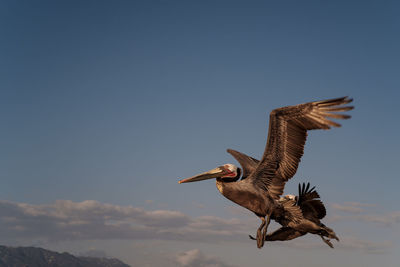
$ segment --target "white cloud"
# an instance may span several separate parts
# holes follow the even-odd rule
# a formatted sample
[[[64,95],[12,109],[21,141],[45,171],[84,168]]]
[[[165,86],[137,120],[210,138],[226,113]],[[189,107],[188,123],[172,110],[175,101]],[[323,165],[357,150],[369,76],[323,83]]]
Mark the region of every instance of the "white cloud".
[[[212,216],[191,217],[179,211],[167,210],[155,210],[151,211],[131,206],[123,206],[107,204],[89,200],[81,202],[75,202],[68,200],[59,200],[52,204],[44,205],[37,205],[4,201],[0,201],[0,232],[3,242],[17,243],[26,241],[43,242],[53,241],[106,240],[169,240],[195,242],[224,242],[228,241],[249,242],[248,234],[252,234],[259,225],[255,217],[243,220],[235,219],[228,219]],[[362,250],[368,253],[376,253],[389,247],[389,243],[381,243],[353,239],[349,241],[343,240],[338,244],[338,248],[344,246],[348,249]],[[400,212],[393,212],[382,216],[359,214],[343,217],[347,218],[378,223],[386,225],[392,225],[400,222]],[[306,239],[300,238],[292,241],[276,242],[282,245],[308,248],[326,246],[321,242],[307,243]],[[188,255],[201,255],[201,253],[192,253]],[[182,255],[181,259],[186,258]]]
[[[386,252],[393,247],[392,242],[388,241],[378,242],[380,241],[363,240],[353,236],[339,236],[340,241],[332,240],[331,241],[335,249],[348,251],[350,250],[354,251],[358,251],[370,254],[381,254]],[[289,242],[285,241],[274,241],[277,245],[299,249],[303,249],[307,250],[314,249],[330,249],[318,236],[313,236],[316,238],[301,238],[293,240]]]
[[[239,240],[247,237],[242,224],[238,220],[221,218],[212,216],[203,216],[195,218],[190,217],[178,211],[166,210],[158,210],[150,211],[130,206],[122,206],[100,203],[96,201],[89,200],[81,202],[75,202],[68,200],[60,200],[51,205],[36,205],[6,201],[0,201],[0,234],[3,238],[16,239],[40,239],[53,241],[62,240],[116,239],[157,239],[214,242],[220,240]]]
[[[87,251],[78,253],[77,256],[88,257],[106,258],[108,258],[107,253],[105,251],[94,248],[91,248]]]
[[[366,240],[362,240],[355,237],[345,237],[341,239],[340,243],[337,247],[342,249],[349,250],[349,249],[362,251],[369,254],[380,254],[385,253],[388,249],[392,248],[393,244],[389,241],[378,242],[374,241]]]
[[[374,204],[365,203],[355,202],[344,202],[345,205],[349,205],[355,207],[375,207],[378,205]]]
[[[377,223],[378,224],[385,226],[390,226],[390,227],[400,223],[400,211],[395,211],[397,212],[393,212],[382,214],[378,214],[364,215],[354,216],[355,219],[360,221]]]
[[[233,267],[233,265],[229,265],[217,258],[204,255],[201,251],[197,249],[193,249],[188,251],[179,253],[175,258],[176,262],[180,265],[178,266],[187,267],[227,267],[231,266]]]
[[[335,210],[351,213],[360,213],[364,211],[360,206],[349,204],[349,203],[345,205],[338,204],[334,203],[335,204],[331,204],[331,208]]]
[[[333,210],[345,212],[352,215],[340,215],[334,214],[329,216],[327,219],[328,222],[332,222],[344,220],[354,220],[364,222],[369,222],[378,224],[383,226],[387,226],[391,227],[399,223],[400,223],[400,211],[381,213],[368,213],[367,215],[365,208],[371,208],[377,206],[373,204],[367,204],[355,202],[345,202],[344,205],[340,204],[334,203],[330,205]]]

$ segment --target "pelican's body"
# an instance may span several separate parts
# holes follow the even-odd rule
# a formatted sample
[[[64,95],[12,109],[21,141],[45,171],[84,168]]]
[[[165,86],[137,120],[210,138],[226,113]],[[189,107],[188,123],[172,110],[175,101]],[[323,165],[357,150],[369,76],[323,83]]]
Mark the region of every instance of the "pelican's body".
[[[181,183],[193,182],[212,178],[216,178],[217,188],[226,198],[255,213],[263,221],[257,231],[257,247],[262,248],[267,232],[267,228],[271,218],[278,220],[278,211],[282,209],[283,204],[279,201],[283,191],[285,183],[295,174],[303,152],[308,130],[319,129],[330,129],[331,126],[340,127],[338,123],[331,121],[327,117],[342,119],[350,118],[350,116],[336,113],[337,112],[350,110],[354,107],[342,106],[353,101],[347,97],[313,102],[276,109],[271,112],[270,117],[267,144],[261,162],[240,152],[228,149],[228,152],[241,164],[243,171],[232,164],[226,164],[204,173],[178,181]],[[286,225],[290,226],[295,221],[289,220]],[[241,181],[239,179],[242,173]]]
[[[265,239],[267,241],[287,241],[309,233],[319,235],[326,244],[332,248],[333,246],[329,239],[334,239],[339,240],[332,229],[324,225],[320,220],[326,216],[326,210],[324,205],[320,199],[319,201],[320,195],[313,189],[316,187],[309,189],[310,185],[308,182],[307,187],[303,182],[303,185],[299,184],[299,195],[296,197],[292,195],[288,195],[284,197],[281,197],[279,201],[283,209],[275,209],[271,217],[280,224],[283,226],[272,233],[268,234]]]
[[[275,201],[267,194],[261,190],[259,190],[246,180],[242,180],[235,182],[225,182],[221,179],[217,179],[216,185],[221,194],[228,199],[245,208],[253,212],[258,216],[265,216],[273,211],[278,202],[275,206]]]

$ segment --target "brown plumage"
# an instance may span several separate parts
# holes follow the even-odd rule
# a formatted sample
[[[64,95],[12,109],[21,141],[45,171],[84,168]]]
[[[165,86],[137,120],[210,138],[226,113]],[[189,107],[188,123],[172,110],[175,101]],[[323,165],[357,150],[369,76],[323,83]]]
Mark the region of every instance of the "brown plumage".
[[[319,193],[315,190],[315,186],[310,189],[310,183],[304,184],[298,184],[298,195],[295,199],[291,199],[289,195],[279,199],[278,203],[282,204],[276,208],[271,215],[271,219],[276,221],[283,226],[272,233],[266,235],[265,241],[284,241],[291,240],[309,233],[315,234],[319,235],[326,244],[332,248],[333,246],[329,239],[334,239],[339,240],[333,230],[319,221],[326,216],[326,208],[320,199]],[[243,153],[228,148],[228,152],[233,155],[240,164],[243,169],[254,171],[260,161]],[[257,240],[250,235],[249,234],[250,239]],[[243,174],[242,179],[247,177]]]
[[[305,184],[299,184],[299,195],[293,200],[290,195],[283,197],[278,201],[282,203],[282,206],[278,208],[272,213],[271,218],[283,226],[272,233],[266,235],[265,240],[268,241],[284,241],[291,240],[309,233],[319,235],[326,244],[332,248],[333,246],[329,239],[334,239],[339,240],[334,231],[330,228],[324,225],[320,220],[326,216],[326,210],[324,204],[317,198],[321,198],[315,189],[315,187],[311,188],[309,183]],[[256,240],[251,235],[250,238]]]
[[[284,185],[296,172],[301,158],[303,154],[308,130],[321,129],[330,129],[331,126],[336,127],[340,127],[341,125],[326,118],[346,119],[350,118],[350,115],[333,113],[339,111],[347,111],[354,108],[351,106],[339,106],[352,102],[352,99],[344,97],[330,100],[312,102],[293,106],[285,107],[273,110],[270,115],[269,129],[266,147],[260,163],[250,177],[257,186],[267,191],[274,199],[278,199],[283,193]]]
[[[324,205],[320,199],[319,201],[320,196],[319,195],[315,189],[315,186],[310,189],[310,185],[308,182],[307,186],[303,183],[303,185],[299,184],[298,188],[298,192],[299,194],[297,198],[297,203],[296,203],[302,210],[303,215],[311,220],[321,219],[325,217],[326,215],[326,209]]]
[[[284,185],[296,172],[303,152],[308,130],[321,129],[330,129],[330,127],[341,127],[338,123],[332,121],[327,118],[348,119],[349,115],[335,113],[353,109],[353,107],[344,105],[350,103],[352,99],[345,97],[333,99],[313,102],[275,109],[270,114],[269,129],[266,147],[262,158],[254,168],[253,164],[256,159],[241,157],[245,154],[232,150],[228,150],[241,164],[243,168],[243,178],[239,181],[239,173],[238,168],[231,164],[224,165],[205,173],[179,181],[181,183],[192,182],[212,178],[217,178],[217,188],[225,197],[255,213],[263,221],[257,231],[257,247],[262,248],[271,216],[275,210],[281,209],[283,203],[278,202],[283,193]]]

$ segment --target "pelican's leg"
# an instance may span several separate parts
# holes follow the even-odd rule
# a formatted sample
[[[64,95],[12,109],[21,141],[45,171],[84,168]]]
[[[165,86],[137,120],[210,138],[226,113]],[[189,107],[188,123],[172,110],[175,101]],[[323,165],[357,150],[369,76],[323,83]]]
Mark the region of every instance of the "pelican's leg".
[[[264,244],[264,242],[266,238],[267,233],[267,229],[270,223],[270,215],[267,215],[267,221],[265,226],[263,230],[262,237],[262,242],[261,246],[265,245]]]
[[[263,246],[264,242],[263,238],[265,237],[262,235],[262,231],[266,223],[265,218],[266,217],[260,217],[262,221],[261,225],[260,226],[257,231],[257,247],[260,248]]]
[[[332,244],[328,238],[328,240],[326,239],[321,235],[320,236],[321,238],[326,244],[332,248],[334,248]]]

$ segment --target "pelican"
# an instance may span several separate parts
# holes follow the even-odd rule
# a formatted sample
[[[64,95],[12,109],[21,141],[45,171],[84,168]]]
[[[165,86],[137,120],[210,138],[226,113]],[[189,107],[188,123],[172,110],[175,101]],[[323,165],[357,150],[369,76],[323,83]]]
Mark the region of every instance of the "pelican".
[[[329,239],[334,239],[339,240],[334,231],[330,228],[324,225],[320,220],[326,216],[326,209],[319,196],[318,192],[315,190],[315,186],[310,189],[310,183],[298,184],[298,196],[288,195],[281,197],[278,201],[280,205],[272,213],[271,218],[283,226],[282,227],[270,234],[266,234],[265,241],[284,241],[291,240],[309,233],[315,234],[319,235],[326,244],[332,248],[334,248]],[[260,160],[258,160],[240,152],[230,149],[227,151],[232,154],[246,171],[247,172],[256,168]],[[250,239],[257,240],[250,235],[249,235]]]
[[[277,222],[283,226],[272,233],[266,235],[265,241],[284,241],[291,240],[309,233],[320,235],[321,238],[329,247],[334,248],[329,239],[334,239],[339,240],[334,231],[330,228],[324,225],[320,220],[326,216],[326,210],[324,205],[320,199],[319,201],[320,196],[315,189],[315,186],[310,189],[310,183],[298,185],[299,196],[287,195],[279,199],[282,208],[278,208],[274,210],[271,216]],[[251,239],[256,240],[253,236],[249,236]]]
[[[293,177],[296,172],[303,153],[308,130],[321,129],[327,130],[333,127],[340,127],[341,125],[327,118],[342,119],[349,119],[349,115],[336,113],[353,109],[353,106],[343,106],[353,101],[347,97],[340,98],[318,101],[275,109],[270,113],[269,128],[266,146],[261,160],[255,168],[250,164],[244,164],[242,177],[239,181],[241,174],[241,169],[232,164],[225,164],[209,171],[179,181],[179,183],[186,183],[216,178],[216,185],[221,194],[230,200],[254,213],[262,220],[261,224],[257,230],[257,247],[261,248],[264,244],[272,213],[278,208],[283,208],[279,200],[286,182]],[[228,149],[229,153],[239,161],[243,160],[240,155]]]

